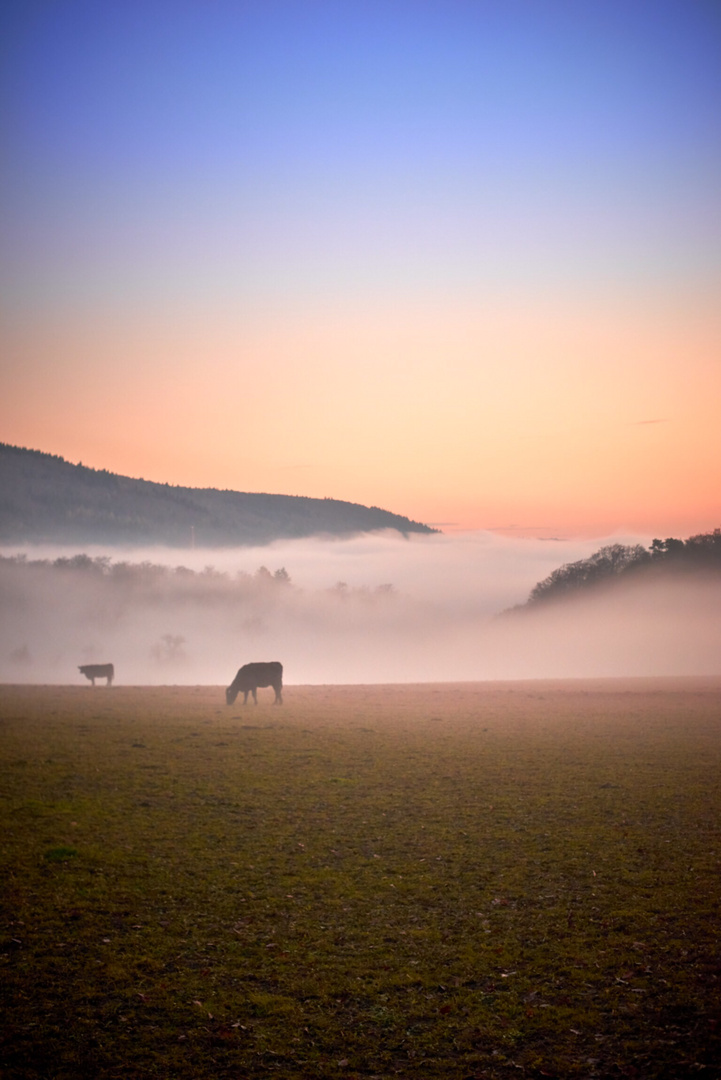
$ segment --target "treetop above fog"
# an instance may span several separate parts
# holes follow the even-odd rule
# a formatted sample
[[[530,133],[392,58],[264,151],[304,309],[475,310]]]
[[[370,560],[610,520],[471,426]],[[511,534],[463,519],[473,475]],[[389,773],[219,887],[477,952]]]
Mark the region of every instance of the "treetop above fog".
[[[710,533],[696,535],[684,540],[674,538],[654,539],[648,549],[640,545],[611,544],[601,548],[588,558],[563,565],[534,586],[525,605],[520,605],[521,610],[544,603],[565,598],[610,582],[642,575],[660,576],[669,573],[704,571],[721,572],[721,528]]]

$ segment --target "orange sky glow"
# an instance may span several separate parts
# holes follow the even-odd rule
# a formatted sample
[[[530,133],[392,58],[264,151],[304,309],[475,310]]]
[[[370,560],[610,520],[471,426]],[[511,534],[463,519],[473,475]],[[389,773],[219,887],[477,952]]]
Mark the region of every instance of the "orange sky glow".
[[[604,535],[617,531],[676,535],[713,528],[721,518],[721,462],[719,314],[694,305],[687,310],[507,305],[482,312],[454,307],[319,313],[258,321],[252,326],[213,326],[212,331],[184,318],[125,329],[101,325],[35,327],[14,338],[15,369],[7,377],[3,424],[5,441],[58,453],[87,465],[174,484],[335,497],[384,507],[448,529],[496,529],[521,535]],[[30,394],[28,372],[36,369]]]

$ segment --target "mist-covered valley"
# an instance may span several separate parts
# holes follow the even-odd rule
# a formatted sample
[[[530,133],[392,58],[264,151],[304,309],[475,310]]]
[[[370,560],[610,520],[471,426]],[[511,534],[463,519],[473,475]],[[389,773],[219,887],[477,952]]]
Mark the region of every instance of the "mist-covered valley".
[[[652,581],[639,578],[554,603],[507,614],[502,612],[524,602],[535,585],[562,564],[586,558],[599,547],[599,541],[530,541],[480,533],[401,538],[395,533],[364,535],[341,541],[315,540],[284,541],[258,548],[199,550],[85,548],[81,551],[46,547],[3,549],[0,564],[0,679],[4,682],[83,683],[78,664],[114,662],[118,684],[228,684],[240,664],[253,660],[282,660],[287,684],[410,682],[608,676],[721,674],[721,574],[670,574]],[[614,542],[637,543],[639,537],[613,537]]]

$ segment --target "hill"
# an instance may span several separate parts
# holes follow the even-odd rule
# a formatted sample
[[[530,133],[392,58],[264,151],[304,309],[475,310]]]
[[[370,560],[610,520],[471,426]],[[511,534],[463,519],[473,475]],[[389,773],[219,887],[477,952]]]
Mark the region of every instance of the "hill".
[[[614,544],[603,547],[586,559],[563,565],[533,587],[526,603],[513,608],[513,612],[523,611],[596,591],[622,582],[641,581],[657,583],[661,580],[705,573],[721,574],[721,529],[715,529],[712,533],[695,535],[684,540],[674,538],[654,539],[648,550],[641,545],[630,546]]]
[[[89,543],[215,547],[265,544],[277,539],[307,537],[315,535],[340,536],[390,529],[405,535],[412,533],[430,534],[438,530],[381,509],[333,499],[190,488],[134,479],[68,462],[59,456],[0,443],[0,543],[36,542]]]

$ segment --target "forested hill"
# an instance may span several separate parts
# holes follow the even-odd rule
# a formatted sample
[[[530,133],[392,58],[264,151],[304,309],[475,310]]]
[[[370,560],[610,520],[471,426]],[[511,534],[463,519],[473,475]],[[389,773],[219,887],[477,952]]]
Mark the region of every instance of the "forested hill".
[[[696,535],[684,540],[674,538],[654,539],[648,550],[641,545],[631,546],[616,544],[605,546],[586,559],[561,566],[533,588],[526,603],[510,610],[522,611],[589,592],[622,581],[654,581],[671,576],[705,573],[721,574],[721,528],[710,533]]]
[[[180,487],[126,477],[68,462],[63,457],[0,443],[0,543],[34,542],[95,543],[213,547],[265,544],[276,539],[305,537],[322,534],[337,537],[386,529],[396,530],[402,534],[436,532],[432,528],[388,511],[339,500]]]

